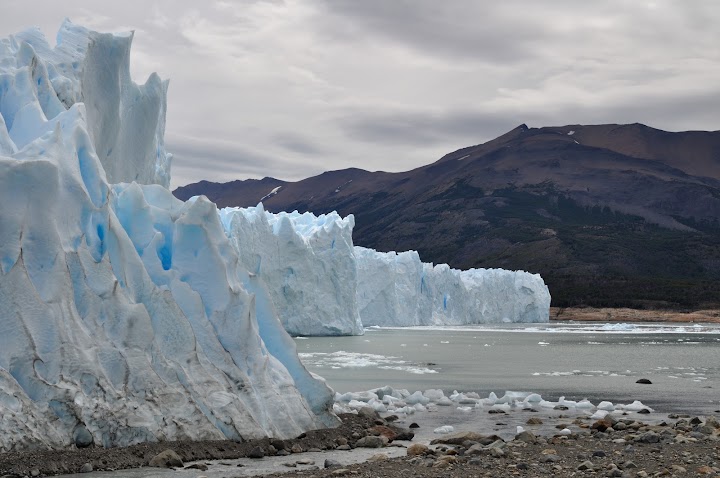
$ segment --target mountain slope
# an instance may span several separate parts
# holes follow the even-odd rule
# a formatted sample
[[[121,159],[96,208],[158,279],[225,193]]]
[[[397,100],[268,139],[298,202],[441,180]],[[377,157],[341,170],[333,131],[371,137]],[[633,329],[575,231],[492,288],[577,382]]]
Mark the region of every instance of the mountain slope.
[[[532,128],[522,125],[487,143],[460,149],[429,165],[403,173],[370,172],[358,169],[327,172],[295,183],[269,178],[220,184],[201,182],[174,191],[181,200],[202,193],[220,206],[251,206],[261,200],[270,211],[291,210],[356,214],[355,244],[382,250],[418,250],[424,260],[449,263],[453,268],[498,267],[539,272],[549,285],[555,305],[702,307],[720,303],[720,207],[720,132],[693,132],[671,133],[636,124]]]

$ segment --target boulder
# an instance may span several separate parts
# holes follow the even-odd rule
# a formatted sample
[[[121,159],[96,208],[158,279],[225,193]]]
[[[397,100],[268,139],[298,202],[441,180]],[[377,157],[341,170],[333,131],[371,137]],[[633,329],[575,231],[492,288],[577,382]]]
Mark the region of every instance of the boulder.
[[[154,457],[149,461],[149,466],[153,467],[164,468],[180,468],[184,466],[182,461],[180,457],[177,453],[170,449],[166,449]]]
[[[84,448],[88,447],[92,445],[94,441],[93,435],[90,433],[84,425],[78,425],[73,432],[73,440],[75,444],[78,448]]]
[[[387,438],[379,436],[374,436],[370,435],[362,438],[358,440],[355,444],[356,447],[369,448],[381,448],[385,446],[387,442]]]

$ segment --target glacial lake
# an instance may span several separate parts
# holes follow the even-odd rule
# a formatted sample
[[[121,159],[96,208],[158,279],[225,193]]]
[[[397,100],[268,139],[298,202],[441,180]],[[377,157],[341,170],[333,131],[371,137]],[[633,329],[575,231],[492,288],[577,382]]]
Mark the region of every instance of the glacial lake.
[[[720,324],[639,323],[635,324],[572,322],[559,322],[548,324],[495,324],[475,326],[393,328],[368,328],[364,336],[295,338],[298,352],[308,370],[325,378],[328,384],[338,392],[363,391],[387,385],[412,391],[440,388],[448,394],[454,390],[479,393],[483,397],[494,391],[499,397],[507,390],[540,393],[546,400],[556,400],[561,396],[574,400],[587,398],[595,404],[602,400],[624,403],[640,400],[658,411],[671,412],[705,413],[720,410]],[[640,377],[652,380],[652,385],[635,384]]]

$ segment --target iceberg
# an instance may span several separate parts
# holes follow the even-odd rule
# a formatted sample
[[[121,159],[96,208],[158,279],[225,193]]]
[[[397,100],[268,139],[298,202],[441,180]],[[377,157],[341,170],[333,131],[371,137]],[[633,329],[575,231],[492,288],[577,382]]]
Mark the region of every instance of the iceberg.
[[[251,288],[257,278],[247,269],[227,235],[216,206],[203,197],[181,202],[168,191],[171,158],[163,144],[167,84],[153,74],[144,85],[135,85],[129,75],[130,34],[99,34],[65,21],[58,35],[57,46],[52,49],[38,30],[29,30],[0,41],[0,333],[0,451],[69,446],[74,436],[90,434],[97,445],[114,446],[161,440],[237,439],[267,436],[287,438],[308,430],[337,424],[331,390],[305,370],[264,286]]]
[[[462,270],[452,269],[446,264],[423,263],[416,251],[382,253],[355,245],[354,252],[357,263],[357,302],[363,326],[401,326],[458,325],[506,322],[549,322],[550,293],[540,275],[521,271],[511,271],[499,269],[478,269]]]

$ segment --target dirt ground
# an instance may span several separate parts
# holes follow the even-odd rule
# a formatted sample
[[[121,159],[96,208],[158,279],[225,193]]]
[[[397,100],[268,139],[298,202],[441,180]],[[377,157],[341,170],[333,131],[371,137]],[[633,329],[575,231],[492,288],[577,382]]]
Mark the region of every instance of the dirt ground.
[[[712,323],[720,323],[720,310],[702,310],[686,312],[659,310],[643,310],[623,308],[564,308],[550,307],[550,321],[590,321],[613,322],[667,322]]]

